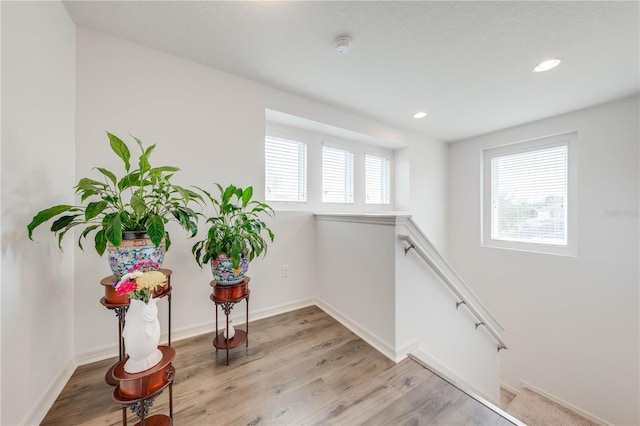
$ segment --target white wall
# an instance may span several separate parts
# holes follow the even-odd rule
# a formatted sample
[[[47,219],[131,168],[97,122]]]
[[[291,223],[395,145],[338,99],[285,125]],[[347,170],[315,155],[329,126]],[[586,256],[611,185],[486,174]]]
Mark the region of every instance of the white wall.
[[[502,381],[517,389],[521,380],[545,391],[597,417],[616,424],[639,424],[639,268],[639,118],[638,98],[634,97],[452,144],[449,151],[449,253],[453,265],[505,327],[510,349],[503,354]],[[577,129],[578,169],[578,257],[567,257],[480,247],[480,166],[482,149],[528,139]]]
[[[439,153],[444,145],[440,142],[426,141],[363,118],[225,73],[112,37],[78,28],[77,49],[77,111],[76,177],[92,175],[91,168],[97,166],[116,169],[119,161],[111,152],[104,132],[108,130],[127,139],[128,132],[148,143],[158,143],[151,164],[168,164],[183,168],[176,178],[179,183],[206,186],[213,190],[212,182],[253,185],[258,194],[262,194],[264,186],[264,154],[265,108],[283,112],[356,132],[403,146],[420,146],[421,152],[429,150],[422,145],[435,144]],[[279,212],[273,229],[277,237],[266,258],[251,265],[249,274],[252,278],[251,314],[274,312],[274,306],[293,307],[312,297],[315,284],[322,285],[315,277],[315,229],[309,213]],[[105,258],[101,259],[90,249],[77,253],[75,275],[76,352],[80,363],[100,358],[110,351],[115,354],[116,321],[114,315],[97,304],[102,294],[98,281],[109,273]],[[172,237],[173,244],[165,260],[165,266],[173,271],[173,331],[176,337],[212,328],[213,309],[208,297],[210,272],[199,270],[190,253],[191,242],[176,227]],[[415,207],[443,209],[439,197],[444,191],[444,173],[428,191],[421,190],[422,204]],[[444,235],[443,213],[430,217],[423,212],[430,229]],[[426,168],[438,169],[445,156],[426,158]],[[280,279],[280,266],[289,264],[290,278]]]
[[[73,203],[75,148],[74,144],[75,72],[75,28],[61,3],[41,2],[2,2],[2,167],[1,171],[2,231],[2,304],[1,425],[11,425],[37,422],[42,413],[33,412],[39,406],[48,407],[47,395],[57,395],[73,370],[73,237],[64,245],[66,254],[62,254],[47,227],[35,232],[36,244],[26,239],[26,226],[37,211],[55,204]]]
[[[409,162],[409,183],[410,187],[408,209],[400,205],[396,208],[410,211],[413,219],[425,233],[436,248],[446,257],[448,252],[448,241],[447,226],[449,219],[446,208],[448,196],[447,187],[447,170],[448,148],[447,144],[441,143],[426,138],[418,143],[414,143],[403,153],[397,153],[396,158],[399,164]]]
[[[396,310],[395,289],[395,216],[389,216],[384,219],[373,217],[348,215],[335,217],[318,215],[316,223],[317,255],[317,279],[315,291],[322,307],[391,359],[395,359],[395,314]]]
[[[73,238],[66,238],[64,255],[57,251],[55,239],[43,226],[35,235],[40,245],[26,241],[26,225],[38,210],[59,203],[74,203],[72,188],[80,177],[92,176],[95,165],[117,170],[120,162],[110,151],[105,131],[110,131],[130,142],[129,132],[149,143],[159,143],[151,163],[181,166],[176,183],[209,186],[214,182],[253,185],[259,195],[264,190],[263,145],[266,108],[283,112],[392,143],[414,154],[406,165],[420,164],[436,173],[431,182],[423,172],[410,193],[406,190],[402,196],[420,201],[408,203],[438,241],[445,242],[443,203],[445,144],[400,131],[380,123],[112,37],[74,27],[60,2],[2,2],[2,122],[2,300],[2,424],[37,422],[47,410],[76,363],[83,363],[117,354],[117,324],[115,315],[98,304],[104,292],[98,281],[110,273],[106,260],[98,258],[88,242],[84,252],[75,247]],[[252,279],[251,318],[257,318],[311,303],[317,281],[315,220],[309,212],[279,212],[271,224],[277,238],[266,259],[256,260],[249,269]],[[198,268],[190,253],[191,242],[172,224],[173,247],[167,255],[165,267],[173,269],[173,339],[212,330],[214,314],[209,295],[210,272]],[[395,185],[407,188],[419,167],[411,174],[405,169]],[[280,266],[289,265],[289,278],[280,278]],[[46,368],[38,359],[43,351],[49,358]],[[241,319],[244,307],[234,308],[234,318]],[[161,304],[161,317],[166,317],[167,304]],[[18,308],[28,302],[31,309]]]

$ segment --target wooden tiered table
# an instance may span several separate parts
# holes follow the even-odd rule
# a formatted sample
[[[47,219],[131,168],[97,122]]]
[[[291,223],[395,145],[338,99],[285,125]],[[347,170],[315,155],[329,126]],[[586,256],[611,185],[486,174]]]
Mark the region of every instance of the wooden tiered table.
[[[248,289],[249,277],[245,276],[241,283],[228,285],[220,285],[214,279],[210,284],[213,290],[210,299],[215,303],[216,335],[213,341],[213,345],[217,350],[222,349],[226,350],[226,364],[229,365],[229,349],[237,347],[244,343],[248,348],[249,324],[249,300],[250,290]],[[229,315],[234,305],[242,300],[246,300],[246,315],[245,330],[235,329],[235,335],[230,339],[226,339],[224,332],[218,333],[219,328],[218,323],[218,306],[221,305],[226,317],[226,335],[228,335],[229,327]]]
[[[141,420],[135,426],[172,426],[173,420],[172,387],[176,370],[172,365],[175,355],[175,349],[168,346],[158,346],[163,355],[161,361],[153,367],[138,373],[127,373],[124,369],[124,365],[128,359],[128,357],[117,363],[112,372],[113,379],[117,384],[113,392],[113,400],[122,405],[123,425],[127,426],[127,408],[131,409],[134,414]],[[147,418],[149,411],[155,400],[168,386],[169,390],[169,416],[157,414]]]

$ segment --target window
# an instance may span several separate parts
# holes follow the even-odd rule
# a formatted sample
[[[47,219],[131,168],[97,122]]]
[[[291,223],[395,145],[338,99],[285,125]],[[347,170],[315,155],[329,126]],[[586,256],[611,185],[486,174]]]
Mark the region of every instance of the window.
[[[354,156],[351,151],[339,148],[323,145],[322,170],[322,201],[326,203],[339,203],[352,204],[354,200]]]
[[[366,154],[365,159],[365,195],[367,204],[390,204],[390,160],[384,157],[374,155]]]
[[[305,143],[293,140],[284,139],[270,136],[266,136],[265,141],[265,201],[302,202],[307,202],[307,147]]]
[[[561,254],[573,254],[575,233],[575,193],[572,189],[575,184],[575,167],[572,168],[570,143],[575,134],[565,134],[487,150],[484,153],[484,227],[483,232],[485,245],[489,246],[547,252]]]

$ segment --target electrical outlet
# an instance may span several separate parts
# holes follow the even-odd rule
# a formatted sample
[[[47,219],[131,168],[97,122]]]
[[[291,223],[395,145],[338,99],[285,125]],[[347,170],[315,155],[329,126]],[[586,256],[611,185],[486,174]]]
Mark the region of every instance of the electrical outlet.
[[[288,278],[289,276],[289,265],[282,265],[281,268],[281,278]]]

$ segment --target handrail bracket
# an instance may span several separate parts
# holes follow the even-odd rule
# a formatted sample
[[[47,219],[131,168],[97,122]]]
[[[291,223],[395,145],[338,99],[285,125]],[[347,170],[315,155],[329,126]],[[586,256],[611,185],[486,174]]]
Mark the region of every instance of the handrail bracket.
[[[404,248],[405,257],[408,253],[411,249],[415,249],[415,245],[411,243],[410,244],[409,246]]]

